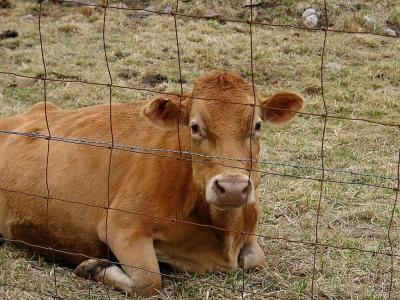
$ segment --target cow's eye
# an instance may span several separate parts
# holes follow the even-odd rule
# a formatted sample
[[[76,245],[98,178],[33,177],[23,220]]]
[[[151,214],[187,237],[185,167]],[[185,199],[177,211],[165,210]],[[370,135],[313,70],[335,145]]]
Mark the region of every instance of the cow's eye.
[[[258,122],[257,124],[256,122],[255,128],[255,132],[260,132],[261,131],[262,123],[263,122]]]
[[[195,124],[193,124],[190,126],[192,135],[200,135],[200,129],[199,125]]]

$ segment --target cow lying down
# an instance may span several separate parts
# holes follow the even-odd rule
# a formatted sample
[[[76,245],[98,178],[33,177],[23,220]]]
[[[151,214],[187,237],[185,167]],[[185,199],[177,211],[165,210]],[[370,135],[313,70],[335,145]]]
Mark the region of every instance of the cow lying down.
[[[0,232],[7,239],[24,241],[42,247],[34,249],[48,255],[47,247],[53,247],[55,258],[77,265],[76,274],[103,282],[133,294],[148,295],[157,293],[161,287],[160,262],[175,266],[177,270],[199,273],[214,271],[231,271],[243,266],[245,270],[265,267],[265,256],[254,235],[260,210],[257,189],[260,179],[258,171],[249,172],[251,165],[254,171],[258,168],[256,161],[259,157],[261,128],[263,123],[283,124],[292,119],[303,106],[302,96],[287,92],[278,93],[266,99],[257,96],[253,115],[253,87],[238,75],[227,71],[217,71],[196,80],[192,92],[181,99],[177,96],[160,96],[153,99],[129,104],[112,104],[112,128],[115,145],[135,145],[143,150],[133,152],[116,149],[112,151],[111,170],[108,178],[110,153],[110,148],[50,140],[48,168],[48,191],[46,184],[47,139],[28,136],[0,134]],[[62,110],[47,102],[48,122],[52,136],[111,143],[108,104],[72,110]],[[0,129],[48,135],[44,115],[45,103],[38,103],[25,113],[0,120]],[[116,258],[118,265],[90,258],[108,259],[110,253]],[[148,148],[179,150],[170,152],[152,150]],[[241,160],[228,160],[220,157],[245,158]],[[179,148],[185,151],[180,160]]]

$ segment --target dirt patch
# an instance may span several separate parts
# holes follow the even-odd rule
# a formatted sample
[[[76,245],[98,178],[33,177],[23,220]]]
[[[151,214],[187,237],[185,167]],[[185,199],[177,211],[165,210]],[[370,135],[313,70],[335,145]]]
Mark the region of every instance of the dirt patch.
[[[0,40],[8,39],[13,38],[19,37],[17,36],[19,35],[18,32],[15,30],[7,30],[3,32],[0,35]]]
[[[118,74],[119,77],[123,79],[125,79],[127,80],[138,76],[140,74],[137,71],[129,69],[123,69],[125,70],[121,70]]]
[[[0,9],[10,8],[11,6],[11,2],[8,0],[0,0]]]
[[[148,75],[143,78],[143,81],[144,83],[153,87],[159,84],[166,82],[168,82],[168,77],[165,76],[160,74],[157,74],[153,75]]]

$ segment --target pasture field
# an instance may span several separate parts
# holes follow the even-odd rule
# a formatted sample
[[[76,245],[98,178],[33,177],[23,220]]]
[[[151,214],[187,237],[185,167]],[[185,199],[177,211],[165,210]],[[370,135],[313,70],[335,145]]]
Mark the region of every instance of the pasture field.
[[[400,31],[396,37],[328,32],[324,60],[324,89],[327,114],[343,118],[327,118],[324,138],[325,178],[320,202],[321,144],[325,123],[323,117],[311,114],[325,114],[320,81],[321,54],[324,38],[324,31],[307,31],[294,28],[253,25],[254,80],[258,91],[263,97],[282,90],[294,91],[303,95],[306,101],[305,112],[295,122],[283,127],[263,127],[261,168],[263,172],[260,193],[262,212],[258,232],[262,236],[258,239],[266,254],[267,268],[264,272],[256,271],[244,275],[245,299],[303,299],[310,298],[316,219],[319,206],[318,241],[323,245],[316,248],[315,299],[389,299],[391,266],[393,262],[392,299],[400,299],[400,203],[395,206],[400,142]],[[49,1],[42,5],[42,26],[44,54],[49,78],[72,81],[68,83],[48,81],[47,99],[65,110],[108,102],[108,87],[72,82],[76,80],[109,83],[103,49],[103,8],[61,4]],[[106,48],[114,84],[165,92],[180,92],[174,19],[171,15],[109,8],[106,15]],[[249,24],[199,19],[178,16],[177,21],[184,91],[190,91],[193,79],[215,69],[230,69],[251,80]],[[100,284],[79,279],[67,268],[53,265],[36,255],[19,250],[8,242],[0,250],[0,283],[14,286],[0,292],[9,299],[48,299],[53,294],[55,273],[59,297],[70,299],[127,299],[124,294],[112,289],[107,290]],[[19,37],[0,40],[0,71],[40,77],[44,74],[38,32],[39,4],[34,1],[14,0],[9,8],[0,8],[0,32],[17,29]],[[383,33],[387,22],[396,30],[400,30],[400,9],[398,1],[328,1],[330,28]],[[238,271],[230,274],[209,274],[202,276],[183,274],[176,281],[177,299],[236,299],[241,297],[243,274]],[[43,100],[43,81],[0,74],[0,117],[24,112],[33,104]],[[322,13],[323,1],[285,1],[266,1],[255,9],[256,21],[301,26],[301,15],[305,8],[313,7]],[[179,12],[244,20],[249,18],[250,10],[244,7],[244,1],[186,1],[180,1]],[[109,3],[118,8],[139,7],[168,12],[175,9],[175,1],[113,1]],[[140,101],[154,96],[152,92],[113,87],[112,102]],[[165,276],[163,290],[154,299],[174,298],[174,281]],[[366,22],[365,15],[373,17],[373,21]],[[393,259],[388,255],[392,250],[395,255]],[[382,122],[398,126],[384,126]],[[90,2],[101,4],[100,0]]]

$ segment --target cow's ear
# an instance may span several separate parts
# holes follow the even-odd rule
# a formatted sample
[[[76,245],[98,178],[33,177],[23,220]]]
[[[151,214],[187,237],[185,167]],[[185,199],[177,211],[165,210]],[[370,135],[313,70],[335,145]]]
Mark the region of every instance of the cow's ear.
[[[275,94],[271,97],[267,99],[263,102],[261,106],[262,112],[262,116],[263,120],[275,124],[283,124],[294,118],[303,108],[304,102],[303,98],[299,95],[294,93],[285,92],[281,92]]]
[[[178,122],[183,125],[188,125],[188,115],[187,99],[180,101],[178,96],[172,96],[170,97],[159,97],[152,100],[143,108],[142,115],[149,121],[153,124],[159,127],[170,128],[176,126]]]

